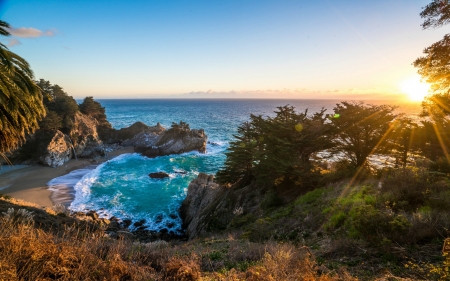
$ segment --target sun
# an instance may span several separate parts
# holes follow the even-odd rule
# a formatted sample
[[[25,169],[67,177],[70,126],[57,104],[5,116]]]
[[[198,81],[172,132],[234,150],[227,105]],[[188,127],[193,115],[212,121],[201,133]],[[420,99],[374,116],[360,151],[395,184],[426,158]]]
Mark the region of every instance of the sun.
[[[422,101],[424,98],[428,93],[430,86],[429,84],[420,81],[420,79],[418,76],[414,76],[407,79],[403,81],[399,84],[401,91],[408,95],[409,99],[413,101]]]

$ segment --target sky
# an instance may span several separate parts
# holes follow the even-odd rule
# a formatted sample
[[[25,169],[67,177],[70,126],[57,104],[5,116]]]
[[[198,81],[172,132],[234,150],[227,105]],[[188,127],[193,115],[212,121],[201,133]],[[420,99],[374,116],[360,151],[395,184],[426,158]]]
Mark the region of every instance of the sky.
[[[332,0],[301,1],[297,0],[233,0],[185,1],[162,0],[156,1],[72,0],[0,0],[0,17],[12,26],[10,37],[0,38],[1,42],[29,62],[37,80],[42,78],[60,86],[76,99],[91,96],[98,98],[234,98],[357,99],[397,99],[405,95],[401,85],[412,79],[420,79],[411,63],[421,55],[424,48],[441,39],[449,27],[432,30],[422,30],[419,12],[431,0],[370,0],[366,1]]]

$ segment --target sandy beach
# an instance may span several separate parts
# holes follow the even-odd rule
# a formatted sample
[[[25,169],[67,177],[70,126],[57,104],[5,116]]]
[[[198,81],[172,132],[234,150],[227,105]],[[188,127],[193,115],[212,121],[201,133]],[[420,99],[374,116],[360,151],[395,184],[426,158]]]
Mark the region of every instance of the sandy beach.
[[[16,198],[31,202],[43,207],[50,207],[54,205],[50,197],[52,192],[48,190],[47,183],[54,178],[67,174],[74,170],[83,168],[93,164],[92,162],[87,159],[71,159],[62,166],[55,168],[40,166],[28,166],[4,167],[0,172],[0,193]],[[124,148],[110,152],[105,158],[98,158],[96,163],[101,163],[116,157],[122,154],[133,153],[134,151],[133,147],[124,147]]]

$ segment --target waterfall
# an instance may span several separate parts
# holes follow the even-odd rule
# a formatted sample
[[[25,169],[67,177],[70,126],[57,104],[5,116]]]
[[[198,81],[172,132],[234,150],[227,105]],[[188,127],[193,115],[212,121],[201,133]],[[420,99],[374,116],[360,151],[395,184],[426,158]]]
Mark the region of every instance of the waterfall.
[[[77,159],[78,161],[77,157],[74,147],[73,143],[70,137],[70,135],[68,138],[70,142],[76,161]]]

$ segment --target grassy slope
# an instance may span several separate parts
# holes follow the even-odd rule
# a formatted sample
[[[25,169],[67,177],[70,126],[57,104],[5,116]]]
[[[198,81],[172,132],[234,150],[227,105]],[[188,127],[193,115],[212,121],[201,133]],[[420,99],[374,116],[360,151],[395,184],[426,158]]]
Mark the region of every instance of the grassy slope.
[[[351,186],[345,181],[311,191],[284,205],[269,193],[262,195],[260,211],[234,215],[226,229],[189,242],[164,242],[144,244],[125,239],[113,240],[103,235],[101,225],[92,225],[48,210],[47,212],[30,207],[21,207],[0,199],[0,212],[6,212],[7,208],[24,208],[34,213],[34,223],[28,223],[21,219],[7,219],[4,215],[0,217],[0,265],[3,278],[35,280],[39,278],[43,279],[126,280],[352,280],[356,277],[363,280],[373,280],[384,277],[394,280],[405,278],[412,280],[448,280],[440,251],[450,223],[450,184],[445,176],[421,171],[408,170],[387,175],[383,180],[383,187],[379,189],[378,180],[367,180]]]
[[[323,274],[317,271],[317,264],[308,249],[274,242],[254,243],[244,239],[234,239],[233,235],[229,234],[188,242],[175,242],[169,243],[162,241],[144,244],[126,238],[115,240],[105,236],[101,225],[91,222],[79,221],[62,212],[49,209],[43,210],[25,202],[2,198],[0,202],[0,272],[0,280],[339,280],[353,280],[345,271],[329,274]],[[29,214],[33,216],[33,219],[27,219]]]
[[[256,218],[250,213],[235,217],[230,225],[240,227],[243,232],[241,237],[254,241],[287,241],[295,245],[308,246],[316,257],[316,261],[331,271],[345,266],[351,274],[362,279],[371,280],[381,276],[395,276],[416,279],[428,279],[449,278],[443,270],[443,258],[441,252],[443,241],[450,233],[450,185],[447,177],[418,170],[399,170],[385,177],[383,187],[379,187],[379,180],[368,180],[350,186],[347,181],[314,190],[299,197],[288,205],[265,208],[264,215]]]

